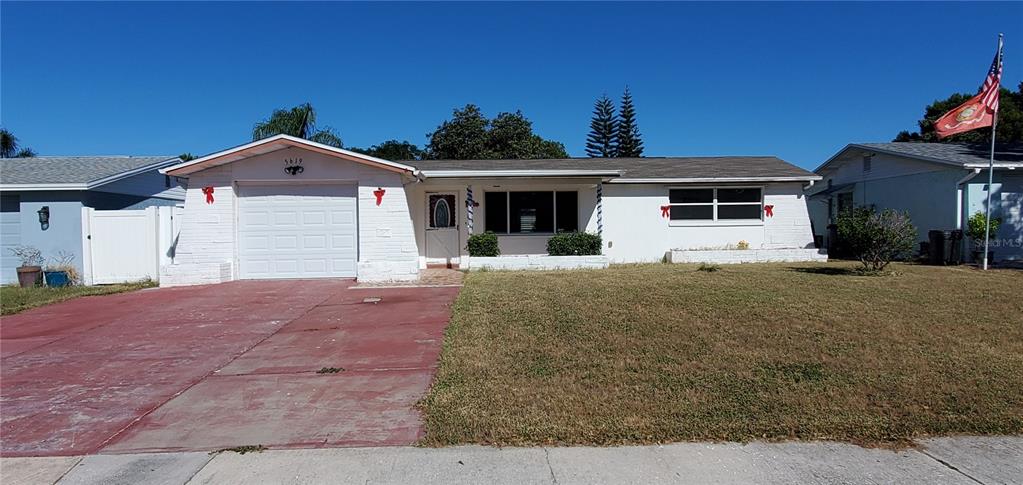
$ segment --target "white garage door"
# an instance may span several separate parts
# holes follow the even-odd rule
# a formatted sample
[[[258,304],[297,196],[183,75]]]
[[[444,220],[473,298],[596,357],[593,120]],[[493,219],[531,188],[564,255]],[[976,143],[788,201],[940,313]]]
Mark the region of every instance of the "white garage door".
[[[357,190],[355,185],[314,185],[240,186],[239,211],[239,274],[244,279],[355,277],[357,256]]]

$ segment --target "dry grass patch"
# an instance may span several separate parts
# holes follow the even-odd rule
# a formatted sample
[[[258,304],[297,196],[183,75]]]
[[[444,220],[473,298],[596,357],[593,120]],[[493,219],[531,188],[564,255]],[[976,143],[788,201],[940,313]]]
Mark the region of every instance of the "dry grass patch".
[[[7,315],[46,305],[84,296],[103,295],[137,290],[156,286],[155,282],[146,280],[141,282],[95,286],[35,287],[23,288],[11,285],[0,287],[0,314]]]
[[[486,443],[503,445],[644,443],[695,440],[832,439],[868,444],[905,443],[924,434],[1023,434],[1023,271],[1004,270],[985,273],[972,269],[895,265],[891,276],[858,276],[850,263],[723,266],[720,271],[706,272],[687,265],[629,265],[594,271],[469,273],[446,334],[438,375],[430,394],[420,403],[428,429],[423,445]]]

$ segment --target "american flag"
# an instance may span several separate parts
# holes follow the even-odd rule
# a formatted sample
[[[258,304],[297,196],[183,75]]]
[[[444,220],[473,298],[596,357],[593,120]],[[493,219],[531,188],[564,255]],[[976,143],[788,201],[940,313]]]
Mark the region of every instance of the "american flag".
[[[1000,37],[998,49],[983,85],[980,90],[981,100],[986,107],[993,112],[997,112],[999,104],[999,100],[1000,80],[1002,72],[1002,41]]]

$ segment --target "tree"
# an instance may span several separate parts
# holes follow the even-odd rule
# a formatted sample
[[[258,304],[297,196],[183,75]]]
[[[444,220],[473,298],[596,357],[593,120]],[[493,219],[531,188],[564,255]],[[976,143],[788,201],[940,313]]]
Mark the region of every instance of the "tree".
[[[255,124],[252,131],[252,137],[254,141],[281,134],[285,134],[331,146],[341,148],[343,144],[339,134],[329,127],[317,129],[316,124],[316,112],[309,102],[289,109],[275,109],[269,118]]]
[[[394,161],[397,160],[419,160],[424,158],[425,151],[414,144],[407,141],[401,141],[393,139],[364,149],[355,147],[348,148],[349,150],[382,159]]]
[[[462,108],[453,110],[452,118],[443,122],[434,132],[427,134],[429,141],[427,148],[431,158],[467,160],[488,158],[487,141],[487,134],[489,126],[489,121],[482,113],[478,106],[469,104]]]
[[[438,159],[529,159],[568,158],[568,153],[560,142],[545,139],[533,132],[532,123],[519,111],[512,113],[500,113],[492,120],[488,119],[476,105],[469,104],[461,109],[455,109],[451,120],[444,121],[435,131],[427,135],[430,140],[427,149],[427,157]]]
[[[641,157],[643,152],[643,144],[636,120],[636,114],[631,93],[626,85],[620,104],[620,119],[617,132],[617,138],[616,157]]]
[[[840,213],[837,219],[837,232],[843,246],[864,265],[863,271],[876,272],[882,271],[891,261],[909,255],[916,245],[917,231],[911,222],[907,213],[886,209],[878,214],[873,208],[863,207],[854,207]]]
[[[30,148],[26,147],[19,147],[18,138],[14,136],[11,132],[6,129],[0,129],[0,158],[19,158],[36,157],[36,152]]]
[[[193,160],[199,157],[197,157],[189,152],[186,152],[179,155],[178,158],[185,162]]]
[[[618,120],[613,102],[605,94],[595,102],[593,114],[590,125],[591,129],[587,137],[586,152],[589,157],[611,158],[616,156],[618,141]]]
[[[945,99],[935,101],[926,107],[923,118],[917,122],[919,128],[917,132],[901,131],[893,141],[900,142],[981,143],[990,143],[991,128],[983,128],[954,135],[944,139],[938,139],[934,127],[934,122],[943,115],[975,96],[970,94],[956,93]],[[1000,89],[999,114],[998,112],[996,142],[1003,143],[1018,143],[1023,142],[1023,81],[1017,87],[1018,91],[1014,92],[1004,87]]]

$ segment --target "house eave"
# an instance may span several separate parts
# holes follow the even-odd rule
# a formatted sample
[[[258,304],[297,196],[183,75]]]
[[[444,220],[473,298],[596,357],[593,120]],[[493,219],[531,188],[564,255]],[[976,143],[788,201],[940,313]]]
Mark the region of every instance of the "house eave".
[[[649,183],[735,183],[758,182],[762,183],[777,182],[805,182],[822,180],[821,176],[816,175],[812,176],[770,177],[702,177],[660,178],[619,178],[609,182],[619,184],[630,183],[644,184]]]
[[[997,163],[993,164],[995,169],[1006,169],[1008,170],[1023,169],[1023,163]],[[969,169],[986,169],[990,166],[988,164],[980,163],[969,163],[963,165],[964,168]]]
[[[89,184],[73,183],[68,183],[66,184],[4,184],[0,185],[0,191],[76,191],[89,190]]]
[[[428,178],[570,178],[586,177],[601,178],[612,178],[621,176],[621,171],[617,170],[421,170],[423,177]]]

